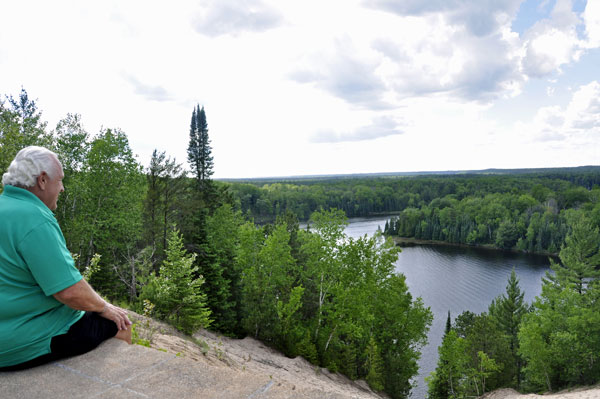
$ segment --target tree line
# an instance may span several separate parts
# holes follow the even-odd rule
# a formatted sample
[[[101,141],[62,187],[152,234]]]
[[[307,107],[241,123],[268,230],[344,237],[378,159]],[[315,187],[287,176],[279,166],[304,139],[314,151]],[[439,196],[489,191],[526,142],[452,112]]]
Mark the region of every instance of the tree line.
[[[348,217],[361,217],[375,215],[399,213],[406,209],[420,209],[431,206],[440,207],[440,200],[445,207],[448,201],[461,201],[467,198],[483,198],[487,195],[527,195],[523,200],[558,210],[576,208],[595,199],[589,192],[600,185],[600,167],[579,167],[514,173],[510,171],[494,174],[474,174],[422,175],[412,176],[398,175],[367,177],[360,176],[281,179],[253,179],[229,181],[230,189],[243,212],[258,221],[273,221],[279,215],[290,210],[302,221],[308,220],[312,212],[321,208],[326,209],[334,208],[343,210]],[[503,206],[526,206],[530,204],[512,203]]]
[[[0,174],[4,172],[18,150],[28,145],[42,145],[57,152],[63,166],[65,191],[61,195],[56,214],[77,266],[99,292],[131,309],[168,322],[190,335],[203,326],[234,337],[253,336],[291,356],[302,356],[319,367],[341,372],[353,379],[364,378],[374,390],[384,391],[394,398],[407,397],[432,316],[421,300],[410,295],[403,276],[394,273],[394,263],[399,250],[381,235],[356,239],[345,237],[344,230],[347,220],[343,210],[333,208],[311,212],[311,229],[300,229],[297,216],[291,211],[279,213],[271,223],[256,224],[251,215],[243,209],[236,190],[229,184],[212,180],[213,162],[205,109],[198,105],[192,110],[187,157],[190,173],[179,161],[156,149],[148,166],[139,165],[134,155],[125,132],[117,128],[103,128],[93,135],[85,129],[79,115],[69,114],[50,131],[33,101],[23,89],[18,98],[6,97],[0,104]]]
[[[600,232],[585,215],[574,221],[559,255],[560,262],[551,261],[552,272],[548,272],[542,286],[542,293],[530,304],[525,303],[514,270],[509,278],[505,293],[494,300],[489,306],[488,312],[477,314],[467,311],[461,314],[452,322],[449,313],[445,334],[441,345],[438,349],[439,357],[437,368],[428,379],[430,399],[464,398],[478,396],[487,391],[503,387],[511,387],[522,391],[535,392],[555,391],[576,386],[596,384],[600,379],[600,269]]]
[[[600,226],[600,186],[594,186],[591,190],[562,181],[554,190],[540,184],[532,185],[529,190],[514,189],[509,192],[481,193],[467,195],[460,199],[453,195],[447,195],[417,207],[406,208],[399,215],[392,217],[384,228],[387,235],[464,244],[490,246],[502,249],[517,249],[525,252],[557,254],[563,244],[572,222],[583,215],[588,216],[594,225]]]
[[[506,249],[514,249],[526,252],[558,254],[568,232],[571,221],[583,214],[587,215],[595,225],[600,226],[600,167],[582,167],[578,168],[550,169],[534,172],[527,170],[512,174],[482,174],[419,176],[308,178],[289,179],[285,181],[257,180],[230,183],[230,191],[241,211],[258,222],[267,222],[288,211],[293,213],[301,220],[307,220],[315,210],[336,208],[344,211],[348,217],[368,216],[379,214],[396,214],[385,224],[384,233],[391,236]]]

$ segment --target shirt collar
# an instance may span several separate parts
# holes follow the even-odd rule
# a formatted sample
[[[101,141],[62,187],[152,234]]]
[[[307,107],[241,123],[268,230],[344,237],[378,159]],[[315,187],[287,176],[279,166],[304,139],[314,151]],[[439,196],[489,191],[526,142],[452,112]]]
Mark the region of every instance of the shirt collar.
[[[41,209],[42,211],[47,212],[53,216],[54,216],[53,212],[36,196],[28,190],[18,187],[10,185],[4,185],[4,190],[1,195],[20,200],[26,201],[31,203]]]

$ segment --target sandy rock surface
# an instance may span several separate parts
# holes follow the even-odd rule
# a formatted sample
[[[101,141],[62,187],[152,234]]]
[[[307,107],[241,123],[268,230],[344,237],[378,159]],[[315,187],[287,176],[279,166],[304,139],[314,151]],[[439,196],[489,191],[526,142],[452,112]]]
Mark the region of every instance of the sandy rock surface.
[[[141,338],[148,339],[151,347],[191,359],[206,367],[219,368],[223,378],[234,378],[241,373],[264,377],[268,376],[277,387],[277,391],[289,392],[292,398],[334,398],[379,399],[388,397],[373,392],[364,381],[352,381],[341,375],[317,367],[300,357],[291,359],[251,338],[239,339],[227,338],[202,329],[191,339],[166,324],[132,313],[132,318],[136,323]],[[512,389],[500,389],[486,394],[479,399],[530,399],[537,398],[560,399],[600,399],[600,386],[589,388],[581,388],[557,393],[540,395],[534,394],[522,394]],[[424,399],[414,397],[411,399]]]
[[[531,399],[536,398],[559,399],[600,399],[600,388],[596,387],[597,388],[582,388],[550,394],[539,395],[535,394],[521,394],[512,389],[500,389],[487,394],[481,397],[481,399]]]
[[[300,357],[291,359],[251,338],[233,339],[204,330],[195,334],[192,340],[166,325],[133,313],[132,317],[141,338],[149,340],[151,347],[191,359],[209,367],[221,368],[224,378],[234,378],[239,373],[267,376],[277,385],[279,391],[288,390],[293,397],[318,398],[334,398],[379,399],[387,397],[372,391],[364,381],[352,381],[344,376],[315,366]]]

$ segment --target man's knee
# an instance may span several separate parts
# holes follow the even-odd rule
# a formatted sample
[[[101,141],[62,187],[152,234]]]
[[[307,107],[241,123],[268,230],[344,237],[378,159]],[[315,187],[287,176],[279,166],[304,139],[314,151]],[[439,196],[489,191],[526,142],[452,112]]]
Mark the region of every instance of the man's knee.
[[[115,338],[120,339],[128,343],[128,344],[132,344],[132,329],[129,325],[127,329],[118,331],[116,335],[115,334]]]

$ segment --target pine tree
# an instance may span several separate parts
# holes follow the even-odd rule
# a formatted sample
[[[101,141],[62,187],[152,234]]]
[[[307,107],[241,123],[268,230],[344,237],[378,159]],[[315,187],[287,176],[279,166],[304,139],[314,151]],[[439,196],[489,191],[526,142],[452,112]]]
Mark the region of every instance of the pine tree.
[[[240,335],[241,331],[239,323],[241,319],[241,302],[240,271],[235,265],[236,249],[239,243],[239,232],[242,221],[241,213],[234,211],[228,203],[215,210],[213,214],[206,219],[207,244],[206,251],[204,258],[205,262],[201,264],[203,273],[207,281],[205,288],[208,295],[208,303],[214,318],[213,328],[228,335]]]
[[[189,334],[201,327],[207,327],[210,323],[210,311],[207,307],[207,296],[202,291],[203,277],[193,278],[198,269],[193,265],[195,258],[195,254],[188,255],[183,246],[183,240],[178,231],[174,230],[169,237],[166,258],[160,268],[160,274],[152,278],[150,283],[144,287],[141,298],[150,300],[155,306],[154,310],[157,316],[170,322],[177,328]]]
[[[429,397],[433,399],[448,399],[450,392],[450,381],[444,377],[449,366],[448,360],[440,357],[438,360],[438,364],[436,369],[428,379],[429,391]],[[449,310],[448,312],[443,341],[444,342],[452,330],[451,315]],[[441,347],[439,347],[437,351],[441,351]],[[452,333],[456,335],[456,332]]]
[[[298,344],[296,350],[298,355],[303,357],[313,365],[318,365],[318,354],[316,346],[312,340],[310,330],[306,329],[304,337]]]
[[[519,281],[513,268],[506,287],[506,293],[496,298],[489,307],[489,311],[490,315],[501,331],[508,339],[510,346],[511,356],[513,360],[513,372],[512,379],[516,382],[516,386],[520,387],[521,359],[518,354],[519,344],[518,337],[518,333],[523,316],[527,313],[528,308],[524,301],[524,295],[519,286]]]
[[[449,310],[447,315],[447,319],[445,328],[445,332],[444,335],[447,335],[450,331],[452,329],[451,316],[450,310]]]
[[[384,389],[383,368],[383,361],[381,357],[380,352],[373,336],[371,336],[369,343],[366,349],[366,362],[365,366],[368,371],[365,379],[371,388],[376,391],[381,391]]]
[[[161,177],[165,170],[164,162],[166,156],[164,151],[160,153],[155,149],[152,154],[150,165],[147,170],[146,178],[148,186],[144,206],[144,219],[146,239],[153,249],[156,249],[160,230],[160,207],[161,185]]]
[[[208,127],[204,107],[200,108],[199,105],[193,111],[190,129],[190,138],[188,148],[188,160],[195,176],[200,190],[204,191],[208,189],[210,185],[210,178],[213,173],[213,160],[208,132]]]
[[[220,250],[222,242],[216,242],[210,235],[216,230],[209,227],[211,220],[220,215],[217,211],[220,205],[219,200],[219,193],[210,178],[213,173],[213,161],[208,133],[208,128],[205,111],[197,105],[193,111],[190,127],[188,151],[188,158],[195,180],[195,184],[190,191],[185,232],[186,237],[189,247],[197,256],[198,273],[206,277],[206,284],[204,288],[208,296],[208,304],[214,318],[214,327],[221,332],[232,334],[237,327],[236,303],[232,296],[232,280],[236,280],[234,271],[225,269],[231,266],[229,260],[221,257]]]

